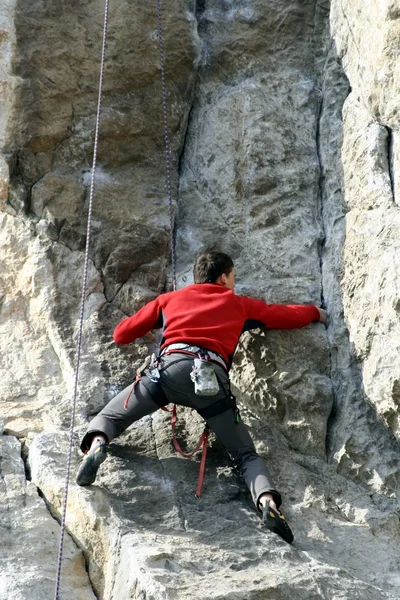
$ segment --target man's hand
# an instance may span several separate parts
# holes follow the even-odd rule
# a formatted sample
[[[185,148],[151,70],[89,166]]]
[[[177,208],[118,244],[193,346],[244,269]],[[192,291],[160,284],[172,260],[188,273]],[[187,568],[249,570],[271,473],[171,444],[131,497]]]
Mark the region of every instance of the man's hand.
[[[139,338],[135,339],[135,343],[138,344],[149,344],[155,341],[156,337],[152,332],[153,331],[149,331],[143,336]]]
[[[151,342],[155,341],[156,338],[152,331],[150,331],[143,336],[146,338],[147,338],[147,340]]]
[[[316,308],[318,309],[320,317],[319,320],[319,322],[321,322],[326,325],[327,323],[327,311],[324,310],[324,309],[317,307]]]

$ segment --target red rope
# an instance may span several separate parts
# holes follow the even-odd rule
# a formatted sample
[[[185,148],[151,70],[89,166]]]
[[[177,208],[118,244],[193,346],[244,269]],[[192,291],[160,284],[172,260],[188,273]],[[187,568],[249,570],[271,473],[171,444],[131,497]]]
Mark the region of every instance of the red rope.
[[[177,420],[177,405],[174,403],[172,410],[169,410],[165,407],[160,407],[166,412],[172,413],[171,424],[174,449],[185,458],[191,458],[203,445],[199,474],[198,483],[195,496],[200,499],[204,477],[208,442],[209,432],[208,427],[205,428],[195,448],[190,452],[184,452],[181,448],[175,434],[175,428]]]
[[[202,454],[198,479],[198,483],[195,494],[197,498],[200,498],[204,477],[208,443],[209,431],[207,425],[205,428],[195,448],[190,452],[184,452],[180,446],[175,434],[175,428],[177,421],[177,406],[175,403],[171,410],[170,410],[164,406],[160,407],[163,411],[171,413],[171,425],[173,446],[178,453],[185,458],[190,458],[202,447]],[[136,385],[141,379],[141,375],[139,371],[137,371],[136,378],[128,395],[124,403],[125,410],[127,410],[130,397],[134,391]]]
[[[197,489],[195,494],[197,498],[200,498],[203,482],[205,471],[206,458],[207,454],[208,440],[209,432],[207,427],[202,434],[203,444],[202,458],[201,459],[199,474]]]
[[[175,435],[175,427],[177,420],[177,407],[178,406],[174,405],[172,411],[172,416],[171,423],[173,439],[173,444],[175,448],[182,456],[186,458],[190,458],[198,451],[202,444],[203,441],[204,431],[198,443],[194,449],[190,453],[185,453],[181,448],[177,439]]]
[[[124,403],[124,409],[127,410],[128,408],[128,406],[129,400],[135,389],[136,385],[141,379],[141,375],[139,371],[137,371],[136,377],[131,389]]]

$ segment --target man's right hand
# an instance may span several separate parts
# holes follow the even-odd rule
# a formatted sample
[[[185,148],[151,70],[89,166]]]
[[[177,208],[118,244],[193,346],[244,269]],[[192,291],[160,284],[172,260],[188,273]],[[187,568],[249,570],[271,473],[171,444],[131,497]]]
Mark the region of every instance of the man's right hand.
[[[318,309],[320,317],[319,320],[319,322],[321,322],[326,325],[327,323],[327,311],[321,308],[317,307],[316,308]]]

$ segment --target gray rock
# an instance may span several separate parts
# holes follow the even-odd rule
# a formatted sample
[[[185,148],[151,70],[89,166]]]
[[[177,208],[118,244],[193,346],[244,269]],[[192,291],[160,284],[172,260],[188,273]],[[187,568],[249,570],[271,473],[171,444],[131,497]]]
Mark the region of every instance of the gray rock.
[[[360,0],[203,2],[162,2],[171,162],[172,213],[168,210],[156,10],[154,5],[121,0],[111,5],[82,338],[66,527],[85,555],[93,593],[83,567],[82,556],[68,537],[63,580],[66,598],[139,599],[312,600],[378,600],[399,598],[399,387],[398,206],[399,172],[397,51],[399,12],[394,2],[366,3]],[[57,519],[62,507],[72,399],[74,395],[81,295],[104,7],[93,3],[29,0],[0,7],[0,420],[7,435],[1,438],[3,507],[0,511],[1,594],[8,599],[52,594],[58,527],[36,490]],[[263,530],[247,493],[215,439],[211,442],[202,499],[194,499],[199,459],[184,461],[171,448],[169,418],[160,412],[137,423],[113,443],[95,485],[85,490],[75,485],[79,439],[92,416],[133,379],[136,367],[153,347],[140,343],[118,348],[110,337],[117,322],[172,286],[169,245],[173,221],[176,225],[178,286],[192,282],[192,263],[200,252],[217,248],[232,254],[237,272],[237,292],[273,302],[322,304],[328,309],[329,327],[317,323],[298,331],[254,330],[241,338],[231,376],[243,416],[284,497],[284,510],[296,534],[293,547]],[[182,409],[178,432],[188,447],[195,444],[202,430],[201,419]],[[22,440],[33,482],[27,481],[16,436]],[[17,544],[22,532],[31,550],[28,557]]]
[[[45,502],[38,494],[38,490],[32,482],[26,480],[24,465],[21,456],[21,446],[16,438],[9,436],[0,436],[0,496],[2,508],[0,518],[0,562],[1,566],[0,583],[0,599],[5,600],[12,598],[49,598],[53,596],[56,585],[59,538],[59,526],[47,509]],[[64,539],[63,575],[60,586],[60,597],[78,600],[94,600],[95,596],[86,572],[83,554],[67,533]]]

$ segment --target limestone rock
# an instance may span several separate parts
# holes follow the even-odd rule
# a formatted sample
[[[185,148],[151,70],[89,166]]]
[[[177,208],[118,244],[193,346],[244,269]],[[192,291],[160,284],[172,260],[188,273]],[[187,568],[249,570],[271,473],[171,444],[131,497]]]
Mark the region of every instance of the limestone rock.
[[[5,600],[12,598],[30,598],[35,599],[53,597],[56,584],[58,547],[59,547],[59,526],[50,514],[35,485],[26,479],[24,466],[21,456],[21,446],[16,438],[9,436],[0,436],[0,495],[2,508],[0,518],[0,560],[1,564],[0,583],[0,599]],[[85,568],[84,556],[67,533],[65,537],[63,569],[63,575],[60,588],[60,598],[68,598],[76,600],[94,600],[94,596]]]
[[[392,433],[399,438],[397,383],[399,372],[397,338],[398,320],[396,307],[398,295],[397,284],[399,269],[396,252],[398,223],[396,187],[398,164],[396,133],[392,131],[398,121],[398,109],[395,101],[398,70],[394,59],[398,28],[397,14],[393,2],[374,3],[368,8],[361,2],[336,2],[332,2],[332,33],[339,53],[342,58],[352,90],[343,110],[343,136],[342,156],[346,218],[341,288],[345,319],[361,374],[361,385],[366,399]]]
[[[256,513],[241,499],[243,488],[221,455],[221,448],[214,441],[209,452],[204,494],[199,501],[194,496],[198,464],[177,457],[169,442],[169,424],[160,411],[153,417],[147,417],[111,445],[109,457],[101,468],[96,484],[85,489],[71,484],[67,516],[68,527],[93,558],[89,567],[91,580],[99,596],[116,600],[130,595],[152,599],[180,597],[186,599],[195,596],[203,599],[228,598],[260,598],[271,593],[273,597],[305,599],[320,596],[321,590],[332,597],[377,600],[395,598],[399,526],[394,504],[387,500],[378,509],[367,495],[360,499],[359,490],[322,462],[291,452],[284,438],[269,428],[267,437],[264,426],[248,417],[256,440],[268,439],[272,445],[266,450],[274,471],[278,472],[285,495],[292,502],[287,512],[296,532],[296,542],[290,547],[274,535],[263,532]],[[32,441],[29,457],[33,480],[44,493],[58,513],[62,497],[63,475],[62,463],[67,449],[66,435],[40,434]],[[185,432],[189,444],[196,433],[189,430]],[[371,544],[375,548],[373,558],[365,551]],[[364,560],[358,561],[361,550]]]
[[[398,100],[398,9],[393,1],[331,0],[164,1],[162,7],[173,203],[170,212],[165,181],[164,130],[155,4],[111,2],[97,166],[92,174],[93,143],[103,23],[104,2],[11,0],[0,7],[0,419],[2,505],[0,519],[5,529],[0,538],[0,592],[5,598],[34,596],[26,575],[50,597],[57,549],[55,541],[42,535],[44,527],[55,539],[59,529],[44,505],[58,518],[62,503],[72,399],[74,395],[88,205],[93,174],[95,189],[84,311],[67,522],[68,532],[84,553],[91,584],[84,571],[82,556],[68,537],[63,582],[68,598],[112,600],[138,599],[275,600],[396,600],[399,596],[399,338],[398,191],[399,187]],[[169,246],[173,222],[176,226],[178,286],[190,284],[193,261],[200,252],[219,248],[234,258],[239,292],[271,302],[323,304],[328,309],[329,327],[316,323],[297,331],[255,330],[242,337],[231,375],[243,416],[282,493],[285,512],[296,534],[293,547],[263,531],[246,489],[231,468],[218,441],[212,439],[201,501],[194,499],[199,459],[184,461],[172,450],[168,417],[159,412],[134,425],[113,443],[95,485],[83,490],[73,482],[80,457],[79,440],[92,416],[133,379],[136,366],[152,348],[140,342],[119,348],[111,340],[117,322],[172,286]],[[182,409],[177,432],[187,446],[195,444],[202,430],[201,419]],[[28,557],[17,544],[14,530],[24,532],[31,551]],[[16,436],[21,439],[32,481],[27,481]]]

